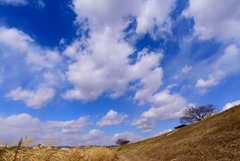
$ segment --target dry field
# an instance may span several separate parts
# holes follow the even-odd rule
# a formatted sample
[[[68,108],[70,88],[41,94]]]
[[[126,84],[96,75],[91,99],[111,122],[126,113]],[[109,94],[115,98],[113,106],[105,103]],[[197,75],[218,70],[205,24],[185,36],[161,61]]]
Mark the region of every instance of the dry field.
[[[179,129],[170,135],[170,133],[166,134],[142,141],[118,147],[111,149],[116,152],[121,160],[128,161],[199,161],[221,161],[236,160],[240,161],[240,104],[230,109],[207,118],[201,121],[196,122],[192,124]]]
[[[118,160],[125,161],[199,161],[217,161],[240,160],[240,104],[230,109],[184,127],[172,132],[142,141],[126,145],[111,148],[101,147],[94,147],[86,146],[82,149],[76,148],[68,149],[64,148],[62,149],[50,148],[52,144],[50,141],[48,147],[44,148],[37,147],[31,148],[27,147],[33,142],[25,137],[25,140],[21,142],[13,142],[9,145],[4,145],[0,146],[0,161],[114,161]],[[15,148],[11,148],[11,144],[15,144]]]
[[[104,147],[91,147],[87,144],[82,150],[78,147],[72,148],[73,149],[66,148],[58,149],[50,146],[43,148],[36,146],[32,148],[27,147],[32,143],[32,141],[27,139],[21,142],[22,141],[20,141],[17,146],[13,147],[10,145],[17,142],[13,142],[9,145],[1,145],[0,148],[0,161],[113,161],[118,160],[116,154],[108,148]]]

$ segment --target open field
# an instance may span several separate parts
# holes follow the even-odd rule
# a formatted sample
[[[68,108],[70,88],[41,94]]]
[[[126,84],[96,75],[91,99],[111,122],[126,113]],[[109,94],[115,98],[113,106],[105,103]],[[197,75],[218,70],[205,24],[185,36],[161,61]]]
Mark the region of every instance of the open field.
[[[81,149],[78,147],[70,149],[68,148],[64,148],[60,149],[54,148],[49,147],[43,148],[38,147],[30,148],[23,146],[13,148],[7,147],[0,147],[0,161],[113,161],[117,160],[117,157],[115,153],[108,148],[104,147],[95,147],[85,146],[85,148]]]
[[[115,161],[119,160],[124,161],[166,161],[170,160],[175,161],[195,161],[199,160],[203,161],[216,160],[216,161],[223,160],[240,160],[240,104],[230,109],[189,125],[168,133],[153,138],[130,144],[110,148],[102,147],[94,147],[86,146],[82,149],[78,148],[67,149],[67,148],[60,149],[47,147],[45,148],[36,147],[32,148],[28,148],[32,141],[26,139],[14,148],[3,146],[0,147],[0,161],[75,161]]]
[[[203,161],[216,160],[240,160],[240,104],[228,110],[214,115],[203,120],[184,127],[169,135],[171,132],[166,134],[142,141],[122,146],[111,149],[116,152],[121,160],[132,161],[166,161],[170,160],[175,161],[187,161],[191,160],[195,161],[199,160]]]

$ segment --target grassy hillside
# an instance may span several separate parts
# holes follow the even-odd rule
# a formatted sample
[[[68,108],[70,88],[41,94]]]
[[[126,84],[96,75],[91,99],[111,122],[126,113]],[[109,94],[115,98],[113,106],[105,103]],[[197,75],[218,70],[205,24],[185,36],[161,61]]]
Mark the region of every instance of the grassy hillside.
[[[195,160],[193,161],[202,160],[200,161],[209,160],[240,160],[240,104],[230,109],[207,118],[203,120],[184,127],[176,131],[170,135],[170,133],[166,134],[142,141],[119,147],[116,147],[114,150],[122,160],[131,161],[150,161],[161,160],[184,161]]]

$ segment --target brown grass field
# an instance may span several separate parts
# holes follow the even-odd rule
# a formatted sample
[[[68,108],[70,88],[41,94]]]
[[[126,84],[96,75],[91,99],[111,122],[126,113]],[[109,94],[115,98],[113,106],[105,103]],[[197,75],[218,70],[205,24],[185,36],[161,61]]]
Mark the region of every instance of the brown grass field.
[[[196,122],[192,124],[179,129],[170,135],[171,132],[167,134],[161,135],[153,138],[119,147],[116,147],[112,149],[115,153],[116,152],[120,159],[126,161],[227,161],[229,160],[240,161],[240,104],[230,109],[207,118],[201,121]]]
[[[87,145],[87,148],[79,149],[78,147],[70,149],[66,148],[64,148],[60,149],[47,147],[48,148],[35,148],[33,149],[22,146],[19,148],[5,148],[1,147],[0,152],[0,161],[114,161],[118,159],[115,153],[108,148],[104,147],[95,147],[89,148]]]
[[[222,161],[233,160],[240,161],[240,104],[230,109],[184,127],[177,130],[173,133],[170,132],[153,138],[138,142],[111,148],[101,147],[94,147],[86,146],[82,149],[77,148],[69,149],[62,149],[50,148],[51,143],[49,147],[43,148],[36,147],[33,149],[27,147],[33,142],[26,139],[20,143],[12,142],[19,145],[13,149],[10,145],[0,146],[0,161],[118,161],[116,160],[125,161],[199,161]]]

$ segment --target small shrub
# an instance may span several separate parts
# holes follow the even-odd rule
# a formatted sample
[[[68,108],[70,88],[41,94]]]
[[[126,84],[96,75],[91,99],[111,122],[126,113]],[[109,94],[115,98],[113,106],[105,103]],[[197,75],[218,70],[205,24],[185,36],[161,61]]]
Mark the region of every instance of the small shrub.
[[[130,141],[126,139],[118,139],[116,142],[116,144],[120,145],[124,145],[129,143]]]

